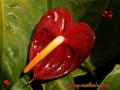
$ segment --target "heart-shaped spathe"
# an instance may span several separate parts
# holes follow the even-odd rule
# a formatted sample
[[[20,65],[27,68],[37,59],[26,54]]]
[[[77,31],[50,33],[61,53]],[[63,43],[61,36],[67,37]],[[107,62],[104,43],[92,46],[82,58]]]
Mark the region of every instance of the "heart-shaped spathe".
[[[93,47],[94,43],[94,34],[92,30],[87,24],[83,23],[78,23],[74,24],[72,20],[72,18],[69,12],[62,8],[55,8],[57,9],[48,10],[50,11],[46,12],[38,23],[33,33],[31,42],[30,47],[30,51],[29,56],[30,60],[34,60],[32,59],[42,50],[55,38],[60,35],[65,37],[65,39],[63,43],[56,48],[48,55],[35,66],[33,67],[34,77],[37,78],[44,80],[48,80],[57,78],[58,77],[62,76],[67,73],[73,70],[79,66],[90,53]]]

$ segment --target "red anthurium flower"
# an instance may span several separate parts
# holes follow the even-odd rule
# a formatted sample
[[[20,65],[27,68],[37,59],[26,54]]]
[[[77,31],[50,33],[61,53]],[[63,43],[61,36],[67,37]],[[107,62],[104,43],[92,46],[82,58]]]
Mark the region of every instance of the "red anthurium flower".
[[[48,10],[50,11],[46,12],[38,23],[33,34],[30,46],[30,50],[29,57],[31,62],[35,56],[42,50],[54,39],[58,36],[63,36],[65,39],[63,43],[62,43],[58,46],[43,59],[32,68],[32,69],[34,73],[34,77],[37,78],[44,80],[53,79],[62,76],[67,73],[70,72],[79,66],[85,59],[90,53],[93,47],[94,43],[94,34],[92,30],[87,24],[83,23],[73,23],[71,15],[70,16],[69,12],[62,8],[55,8],[57,9]]]

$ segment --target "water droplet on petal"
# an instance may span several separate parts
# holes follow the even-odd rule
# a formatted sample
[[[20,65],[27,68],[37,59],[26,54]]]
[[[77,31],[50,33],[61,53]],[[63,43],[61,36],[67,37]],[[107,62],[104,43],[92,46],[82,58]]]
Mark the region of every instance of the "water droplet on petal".
[[[71,58],[71,56],[66,56],[69,58]]]

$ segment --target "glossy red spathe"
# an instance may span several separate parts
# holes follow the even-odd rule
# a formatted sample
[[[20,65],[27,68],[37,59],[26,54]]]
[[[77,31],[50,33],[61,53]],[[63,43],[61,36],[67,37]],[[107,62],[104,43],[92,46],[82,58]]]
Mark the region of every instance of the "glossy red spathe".
[[[37,54],[38,53],[55,38],[60,35],[61,35],[65,37],[65,41],[55,49],[47,56],[42,60],[35,66],[33,67],[34,77],[37,78],[44,80],[54,79],[58,77],[62,76],[67,73],[68,73],[78,67],[90,53],[93,47],[94,43],[94,34],[91,28],[87,24],[80,22],[82,23],[73,23],[72,18],[69,12],[62,8],[58,8],[50,10],[49,11],[45,13],[38,23],[33,33],[32,38],[30,45],[30,50],[29,57],[31,61]]]

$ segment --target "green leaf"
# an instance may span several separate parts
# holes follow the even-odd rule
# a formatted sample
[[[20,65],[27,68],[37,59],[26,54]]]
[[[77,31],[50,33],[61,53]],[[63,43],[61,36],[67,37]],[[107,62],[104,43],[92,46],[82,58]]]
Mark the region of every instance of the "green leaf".
[[[90,72],[94,70],[95,68],[94,64],[90,61],[91,59],[91,55],[89,55],[82,64],[82,66],[86,67],[88,70],[89,72],[90,70]]]
[[[105,78],[100,85],[97,90],[118,90],[120,89],[120,64],[117,64],[114,68]],[[103,88],[103,86],[104,86],[104,87]],[[105,88],[106,88],[107,89],[105,89]]]
[[[74,90],[74,89],[66,87],[68,86],[66,85],[73,84],[74,84],[74,82],[73,78],[70,74],[62,78],[55,80],[42,84],[43,88],[43,90]]]
[[[0,76],[0,80],[3,81],[4,79],[8,79],[13,85],[15,81],[18,80],[23,69],[26,64],[27,56],[28,52],[28,48],[31,36],[32,33],[35,26],[40,18],[47,9],[47,1],[45,0],[0,0],[0,72],[1,72]]]
[[[82,76],[87,74],[87,72],[79,68],[76,69],[70,73],[72,76],[73,77]]]
[[[92,54],[91,61],[95,66],[95,67],[99,67],[106,64],[108,62],[117,56],[120,52],[120,39],[119,41],[120,35],[120,24],[119,26],[120,20],[120,14],[119,9],[120,11],[120,4],[119,6],[120,0],[111,0],[111,2],[107,8],[106,9],[112,10],[112,14],[113,16],[111,20],[109,20],[106,18],[105,17],[101,18],[101,19],[100,23],[96,32],[96,39],[94,49]],[[118,60],[114,60],[114,62],[116,61]]]
[[[33,90],[30,85],[27,85],[27,80],[26,82],[25,78],[22,78],[16,82],[12,87],[10,90]]]
[[[79,68],[76,69],[70,73],[72,76],[73,77],[82,76],[87,74],[87,72]]]
[[[52,8],[57,7],[67,8],[72,14],[74,18],[75,21],[83,21],[88,23],[93,27],[94,27],[95,30],[97,26],[97,25],[99,22],[99,20],[109,0],[48,0],[49,2],[52,1],[51,3],[53,4],[51,5],[52,4],[49,5],[51,9],[51,6]]]

